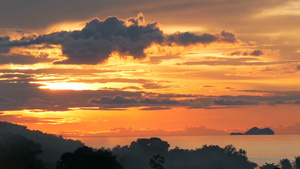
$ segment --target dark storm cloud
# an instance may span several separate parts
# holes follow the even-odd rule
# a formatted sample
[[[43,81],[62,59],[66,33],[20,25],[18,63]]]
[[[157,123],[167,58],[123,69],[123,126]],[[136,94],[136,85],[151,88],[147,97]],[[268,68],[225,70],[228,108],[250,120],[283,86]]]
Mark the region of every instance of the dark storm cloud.
[[[219,34],[207,34],[198,35],[189,32],[179,33],[168,35],[164,34],[161,29],[157,25],[157,23],[141,24],[145,21],[141,14],[136,18],[130,18],[127,22],[117,18],[118,17],[110,17],[102,21],[98,19],[94,19],[87,23],[85,27],[82,30],[69,32],[65,31],[52,33],[52,34],[41,35],[33,38],[31,37],[22,38],[19,40],[9,41],[9,38],[2,38],[4,44],[0,46],[6,53],[9,47],[23,47],[40,44],[53,45],[61,45],[63,54],[68,58],[67,59],[56,63],[70,64],[93,64],[102,63],[108,59],[113,52],[117,52],[121,56],[132,56],[136,59],[144,58],[147,56],[143,51],[154,43],[161,45],[175,45],[186,46],[196,44],[208,44],[213,42],[224,43],[233,43],[237,41],[234,34],[224,31]],[[6,63],[10,61],[2,61]]]
[[[297,70],[300,70],[300,65],[297,65]]]

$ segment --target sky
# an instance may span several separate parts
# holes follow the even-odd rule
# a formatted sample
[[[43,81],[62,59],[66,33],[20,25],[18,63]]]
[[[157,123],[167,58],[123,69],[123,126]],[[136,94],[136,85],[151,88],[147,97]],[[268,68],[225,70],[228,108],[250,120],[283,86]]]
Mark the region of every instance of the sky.
[[[244,132],[253,127],[270,127],[278,134],[300,134],[300,37],[300,2],[296,0],[268,0],[264,1],[242,0],[169,0],[161,1],[129,0],[125,1],[117,0],[107,1],[83,0],[0,0],[0,120],[25,125],[30,129],[67,136],[124,136],[157,135],[225,135],[231,132]]]

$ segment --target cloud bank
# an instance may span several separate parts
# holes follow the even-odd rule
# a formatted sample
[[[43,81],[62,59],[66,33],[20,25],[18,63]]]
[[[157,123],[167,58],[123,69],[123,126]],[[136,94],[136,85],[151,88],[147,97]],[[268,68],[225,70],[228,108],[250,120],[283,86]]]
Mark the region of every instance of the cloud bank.
[[[96,19],[89,21],[82,30],[70,31],[71,32],[64,31],[32,37],[24,37],[18,40],[10,41],[9,37],[4,37],[0,38],[0,52],[5,53],[9,52],[10,48],[17,47],[24,47],[32,45],[38,45],[42,44],[47,45],[60,45],[62,49],[62,53],[68,58],[65,60],[55,62],[58,64],[96,64],[104,62],[115,53],[122,57],[131,56],[135,59],[145,58],[146,56],[145,50],[153,44],[157,44],[163,46],[185,46],[202,44],[206,45],[214,42],[219,43],[235,43],[237,40],[234,34],[224,31],[219,34],[211,34],[207,33],[200,35],[188,32],[181,33],[179,32],[167,35],[158,27],[158,23],[145,23],[144,16],[140,13],[137,18],[130,18],[125,21],[116,17],[109,17],[103,21]]]

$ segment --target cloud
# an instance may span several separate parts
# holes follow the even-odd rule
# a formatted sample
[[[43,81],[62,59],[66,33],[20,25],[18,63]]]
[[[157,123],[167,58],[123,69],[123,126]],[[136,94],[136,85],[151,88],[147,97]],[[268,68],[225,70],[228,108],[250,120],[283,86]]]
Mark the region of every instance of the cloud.
[[[8,53],[10,49],[8,46],[7,46],[10,41],[10,38],[6,36],[7,37],[0,37],[0,53]]]
[[[120,108],[137,107],[141,107],[140,110],[158,110],[169,109],[173,107],[183,107],[192,109],[203,108],[209,108],[212,104],[212,99],[210,98],[203,98],[187,99],[183,99],[179,100],[171,99],[168,96],[175,98],[178,97],[178,98],[183,97],[193,97],[189,95],[185,96],[186,95],[171,95],[173,94],[164,95],[160,96],[160,94],[148,93],[143,93],[144,96],[151,96],[151,98],[141,97],[125,97],[118,95],[120,96],[106,97],[101,97],[98,99],[94,99],[96,98],[89,99],[87,103],[92,104],[87,106],[92,106],[98,105],[101,109],[114,108]]]
[[[0,96],[0,103],[10,103],[14,102],[14,100],[6,98],[7,97]]]
[[[177,65],[181,66],[182,65],[189,65],[187,66],[196,65],[200,65],[219,66],[255,66],[280,65],[290,63],[298,63],[298,61],[296,60],[292,61],[280,61],[268,62],[260,60],[257,58],[250,57],[232,58],[225,58],[209,57],[204,58],[209,60],[199,61],[185,62],[181,63],[177,63]]]
[[[103,97],[102,97],[98,99],[92,99],[88,101],[89,103],[104,104],[126,104],[137,103],[137,101],[136,100],[131,98],[132,99],[127,99],[122,96],[114,96],[113,98],[109,97],[105,97],[107,96]]]
[[[167,43],[174,43],[178,45],[185,46],[201,43],[202,44],[208,44],[213,42],[217,42],[233,43],[237,41],[234,34],[227,32],[224,31],[220,33],[222,34],[216,35],[208,34],[208,33],[201,35],[197,35],[193,33],[188,32],[180,33],[180,32],[173,34],[167,36]]]
[[[171,34],[169,35],[164,34],[156,22],[145,24],[143,15],[139,14],[137,18],[131,18],[126,21],[120,19],[116,17],[109,17],[103,21],[98,19],[94,19],[87,23],[83,29],[69,32],[65,31],[42,35],[35,37],[24,37],[18,40],[9,41],[9,38],[2,38],[5,44],[0,46],[2,48],[7,52],[7,47],[24,47],[32,45],[43,44],[61,45],[62,52],[67,58],[66,60],[54,62],[57,64],[94,64],[103,63],[114,53],[116,53],[122,57],[131,56],[135,59],[145,58],[146,56],[145,50],[153,44],[164,45],[172,45],[186,46],[200,44],[207,44],[215,42],[220,43],[235,43],[237,40],[234,34],[224,31],[219,34],[209,34],[207,33],[200,35],[188,32]]]
[[[214,100],[214,104],[217,105],[255,105],[259,104],[258,102],[254,102],[241,100]]]
[[[58,111],[67,110],[71,107],[88,107],[95,106],[86,102],[91,98],[104,97],[113,97],[119,95],[126,97],[130,97],[134,98],[137,97],[141,97],[142,92],[136,92],[108,90],[101,90],[93,91],[87,90],[79,91],[65,90],[61,90],[53,91],[45,89],[38,89],[42,85],[33,84],[25,82],[15,83],[5,83],[0,81],[1,95],[4,102],[8,98],[16,102],[10,103],[4,103],[0,105],[0,110],[4,111],[11,110],[18,110],[27,109],[31,110],[34,109],[51,110]]]
[[[170,109],[170,107],[162,106],[155,106],[153,107],[147,107],[139,109],[141,110],[146,110],[150,111],[155,110],[166,110]]]
[[[97,104],[101,105],[101,107],[108,108],[130,107],[134,107],[158,105],[174,105],[172,106],[180,105],[184,105],[184,103],[179,101],[167,99],[160,100],[156,99],[144,98],[146,99],[140,98],[127,98],[119,95],[117,96],[111,97],[107,97],[105,96],[98,99],[93,98],[88,101],[88,103]],[[148,109],[149,110],[152,108]]]
[[[263,54],[264,53],[260,50],[255,50],[252,52],[248,54],[254,56],[259,56]]]
[[[275,105],[282,104],[286,104],[289,103],[281,100],[277,100],[275,101],[269,101],[269,105]]]
[[[26,79],[32,77],[30,75],[20,74],[4,74],[0,76],[0,78],[6,78],[10,79],[11,78],[16,79],[14,78],[22,79]]]
[[[294,104],[300,104],[300,100],[296,100],[298,101],[294,101]]]
[[[169,86],[165,86],[155,83],[146,83],[142,85],[144,89],[161,89],[171,87]]]
[[[48,58],[48,55],[44,55],[39,57],[37,57],[30,55],[21,55],[13,54],[11,55],[0,55],[0,65],[9,64],[33,64],[47,62],[51,62],[55,60],[53,59]],[[1,45],[0,43],[0,47],[1,49]]]
[[[259,56],[263,55],[263,52],[260,50],[254,50],[250,52],[246,52],[236,51],[229,54],[231,56],[239,55],[248,56]]]
[[[69,135],[73,135],[98,136],[137,136],[135,135],[142,136],[147,136],[151,135],[160,136],[176,136],[181,135],[181,136],[202,135],[227,135],[230,133],[226,131],[218,129],[208,128],[204,126],[198,126],[196,127],[189,127],[179,130],[173,130],[153,129],[134,129],[130,127],[128,128],[120,127],[112,128],[107,131],[100,132],[94,133],[96,132],[88,133],[84,133],[78,132],[80,133],[74,132],[70,133],[64,132],[60,134],[71,136]],[[161,110],[163,109],[159,109],[157,110]]]
[[[43,118],[33,117],[25,116],[21,114],[9,114],[1,113],[0,111],[0,115],[1,121],[8,121],[14,123],[46,123],[50,124],[51,123],[55,123],[60,120],[62,119],[60,118]]]
[[[275,133],[277,134],[292,135],[296,135],[300,134],[300,123],[298,123],[288,126],[284,127],[282,126],[275,128],[274,129]]]

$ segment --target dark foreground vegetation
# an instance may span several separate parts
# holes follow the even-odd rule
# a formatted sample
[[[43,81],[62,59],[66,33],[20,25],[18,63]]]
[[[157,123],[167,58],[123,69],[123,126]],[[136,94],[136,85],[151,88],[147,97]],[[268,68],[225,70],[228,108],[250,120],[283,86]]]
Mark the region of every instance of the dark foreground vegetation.
[[[226,146],[223,148],[213,145],[205,145],[200,148],[193,150],[187,150],[178,148],[170,149],[169,143],[158,138],[143,139],[139,139],[126,146],[117,146],[112,149],[94,149],[90,147],[83,146],[81,142],[75,142],[70,140],[66,142],[63,138],[38,132],[34,134],[40,135],[29,139],[27,135],[23,133],[25,129],[21,126],[0,122],[0,169],[89,169],[275,169],[300,169],[300,157],[296,157],[292,162],[287,159],[282,159],[276,164],[266,164],[262,166],[258,166],[254,163],[249,161],[245,150],[238,150],[231,145]],[[38,141],[44,137],[49,137],[56,141],[52,144],[53,150],[49,150],[49,143],[45,149],[43,143]],[[52,158],[50,152],[57,152],[56,143],[60,150],[67,148],[71,150],[62,152],[57,159],[57,153],[53,153]],[[4,134],[3,128],[4,125],[15,128]],[[62,148],[63,144],[56,140],[63,142],[66,147]],[[70,144],[74,147],[68,147]],[[19,127],[23,129],[16,129]]]

